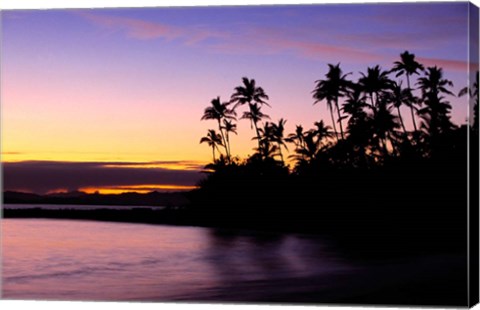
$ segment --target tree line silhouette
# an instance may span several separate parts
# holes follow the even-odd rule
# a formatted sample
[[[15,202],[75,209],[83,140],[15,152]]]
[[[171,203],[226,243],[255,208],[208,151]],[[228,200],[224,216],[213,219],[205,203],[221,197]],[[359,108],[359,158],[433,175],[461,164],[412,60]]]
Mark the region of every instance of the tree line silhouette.
[[[192,210],[199,210],[212,220],[254,222],[260,225],[296,226],[329,227],[344,225],[354,227],[370,225],[400,228],[410,227],[418,233],[427,222],[432,232],[448,231],[452,234],[458,233],[466,219],[467,159],[468,137],[474,148],[478,139],[478,71],[474,82],[455,95],[452,91],[452,82],[445,77],[442,68],[435,66],[425,68],[412,53],[404,51],[390,69],[384,70],[378,65],[369,68],[355,81],[350,79],[351,72],[345,74],[339,64],[328,64],[328,70],[322,79],[315,81],[312,93],[313,104],[326,104],[330,115],[329,125],[323,120],[315,121],[313,128],[306,130],[299,124],[293,133],[285,133],[285,118],[273,123],[264,110],[270,107],[268,94],[254,80],[244,77],[240,86],[235,87],[230,99],[224,102],[217,96],[205,110],[201,120],[214,120],[218,128],[208,130],[208,134],[199,141],[212,147],[212,162],[206,166],[206,178],[200,182],[199,190],[191,192]],[[256,143],[254,154],[244,159],[232,155],[230,136],[237,133],[237,121],[249,119]],[[449,98],[469,95],[474,108],[473,122],[459,125],[452,123],[450,112],[452,108]],[[412,128],[407,128],[402,110],[408,110]]]
[[[237,111],[240,106],[247,105],[249,110],[243,112],[240,119],[248,119],[255,132],[253,139],[257,141],[254,155],[246,160],[274,161],[279,165],[285,165],[282,149],[288,150],[287,143],[293,144],[295,153],[289,156],[296,162],[296,173],[303,166],[322,159],[331,165],[356,167],[381,165],[390,159],[416,155],[422,158],[430,158],[442,145],[441,139],[461,128],[451,122],[450,112],[452,108],[446,96],[455,96],[450,89],[453,85],[451,81],[444,78],[442,69],[435,66],[426,68],[415,60],[415,55],[405,51],[390,70],[384,70],[378,65],[367,69],[367,74],[361,73],[361,77],[355,82],[347,79],[351,73],[344,74],[339,65],[328,64],[329,69],[324,79],[316,81],[313,93],[314,104],[325,103],[330,113],[332,126],[328,126],[323,120],[314,123],[315,128],[305,131],[301,125],[297,125],[295,132],[285,136],[285,119],[280,119],[277,123],[266,121],[270,117],[262,111],[265,106],[269,107],[268,96],[262,88],[257,86],[254,79],[242,78],[243,85],[236,87],[229,101],[221,102],[220,97],[213,99],[210,106],[205,109],[202,120],[216,120],[218,129],[210,129],[207,135],[201,139],[199,143],[208,143],[213,153],[211,169],[217,166],[239,164],[240,159],[231,155],[230,134],[237,134]],[[477,79],[470,88],[466,87],[460,91],[459,96],[470,94],[475,100],[472,130],[478,131],[478,72]],[[408,107],[413,128],[408,132],[401,111],[402,106]],[[412,89],[410,79],[415,75],[419,76]],[[397,78],[403,77],[404,81],[390,78],[391,73]],[[221,154],[217,159],[215,151]],[[405,80],[407,87],[402,86]]]

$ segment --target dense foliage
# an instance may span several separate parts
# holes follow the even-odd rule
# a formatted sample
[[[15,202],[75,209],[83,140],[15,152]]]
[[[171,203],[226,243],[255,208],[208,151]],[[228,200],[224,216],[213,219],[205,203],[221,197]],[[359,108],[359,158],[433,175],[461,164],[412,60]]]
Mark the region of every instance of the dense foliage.
[[[467,161],[468,136],[473,141],[478,141],[478,74],[475,82],[457,95],[470,95],[474,110],[473,123],[457,125],[451,121],[452,82],[445,77],[442,69],[435,66],[426,68],[415,60],[415,56],[406,50],[388,71],[378,66],[368,68],[356,82],[349,79],[350,73],[344,73],[339,65],[329,64],[324,78],[316,81],[312,94],[313,104],[326,104],[330,113],[329,126],[325,119],[314,123],[313,128],[305,130],[302,125],[297,125],[294,133],[285,133],[285,118],[273,123],[264,110],[269,106],[267,93],[253,79],[243,78],[242,85],[235,88],[230,100],[222,103],[218,96],[205,111],[203,119],[216,120],[217,128],[211,130],[200,142],[208,142],[213,154],[212,162],[206,168],[207,177],[199,184],[200,188],[191,194],[192,208],[225,221],[259,222],[263,225],[279,225],[334,226],[363,227],[383,225],[390,227],[409,227],[419,232],[427,220],[432,232],[459,230],[466,221]],[[236,120],[250,120],[256,143],[253,155],[243,160],[230,154],[230,134],[236,134]],[[410,115],[401,115],[404,110]]]

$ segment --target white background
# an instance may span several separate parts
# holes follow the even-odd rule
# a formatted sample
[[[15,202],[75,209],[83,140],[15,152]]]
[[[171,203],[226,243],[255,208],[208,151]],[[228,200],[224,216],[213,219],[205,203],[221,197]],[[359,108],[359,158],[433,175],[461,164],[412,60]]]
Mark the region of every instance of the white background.
[[[175,1],[167,0],[56,0],[0,0],[0,9],[35,9],[58,8],[101,7],[133,7],[176,6],[211,5],[282,4],[336,3],[352,3],[381,2],[378,0],[329,0],[325,1],[305,0],[248,0],[243,2],[238,0],[177,0]],[[1,310],[20,309],[57,310],[83,310],[88,308],[88,310],[107,309],[130,310],[134,309],[145,310],[155,309],[170,310],[276,310],[303,310],[312,309],[312,306],[299,306],[283,305],[279,306],[265,305],[198,304],[184,303],[158,303],[96,302],[56,302],[34,301],[21,301],[1,300],[0,305]],[[376,309],[380,310],[393,308],[375,307],[342,307],[336,306],[335,309],[344,310],[361,309]],[[325,310],[331,308],[326,306],[315,306],[315,309]],[[471,1],[478,6],[480,6],[480,0]],[[382,2],[401,2],[399,1],[387,1],[383,0]],[[435,2],[446,2],[443,0],[435,0]],[[409,0],[404,2],[421,2]],[[479,309],[480,305],[474,308]]]

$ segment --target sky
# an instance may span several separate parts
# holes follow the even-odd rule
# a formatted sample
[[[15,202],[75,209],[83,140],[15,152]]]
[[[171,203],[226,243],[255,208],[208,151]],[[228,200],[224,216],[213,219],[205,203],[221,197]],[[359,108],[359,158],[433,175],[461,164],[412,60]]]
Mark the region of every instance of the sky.
[[[326,106],[321,103],[315,105],[311,95],[315,81],[324,77],[328,63],[339,63],[354,81],[370,66],[379,65],[388,70],[404,50],[410,51],[426,66],[438,65],[444,69],[445,77],[453,81],[453,94],[467,85],[469,47],[467,2],[451,3],[345,4],[215,7],[28,10],[5,10],[1,12],[1,157],[4,174],[4,189],[42,193],[75,190],[108,192],[189,189],[202,177],[201,167],[211,159],[211,148],[198,142],[209,128],[217,128],[214,121],[200,121],[204,110],[217,95],[226,102],[244,77],[252,78],[269,94],[271,108],[264,108],[272,121],[287,118],[286,132],[292,132],[298,123],[309,129],[314,122],[323,119],[330,124]],[[252,153],[254,134],[247,119],[238,122],[238,135],[231,138],[232,152],[242,157]],[[464,124],[469,113],[466,98],[452,98],[452,119],[457,124]],[[406,127],[412,127],[406,117]]]

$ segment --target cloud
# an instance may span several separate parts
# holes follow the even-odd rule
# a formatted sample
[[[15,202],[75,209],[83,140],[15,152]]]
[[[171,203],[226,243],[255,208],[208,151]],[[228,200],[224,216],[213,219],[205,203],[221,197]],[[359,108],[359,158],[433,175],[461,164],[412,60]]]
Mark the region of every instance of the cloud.
[[[99,162],[68,162],[46,161],[24,161],[22,162],[11,162],[3,163],[4,190],[26,190],[37,193],[45,193],[60,189],[76,190],[81,188],[102,187],[135,186],[147,184],[187,186],[194,186],[203,176],[200,165],[193,162],[174,161],[149,163]],[[176,167],[187,166],[191,169],[172,169]],[[163,165],[171,168],[159,168]]]
[[[446,41],[444,37],[430,36],[425,35],[422,40],[418,40],[419,34],[414,32],[408,33],[399,33],[385,32],[379,33],[367,33],[345,34],[336,36],[337,41],[341,43],[364,48],[387,49],[398,49],[400,45],[404,49],[420,50],[431,49]]]
[[[368,62],[373,61],[379,58],[378,54],[370,52],[344,44],[331,44],[320,42],[317,37],[317,40],[306,37],[297,37],[294,31],[285,31],[280,28],[266,28],[252,25],[242,34],[231,35],[228,40],[224,40],[210,45],[210,48],[218,52],[234,54],[247,54],[268,55],[284,53],[290,53],[301,57],[318,60],[319,59],[329,61],[338,61],[341,59],[347,59],[350,61],[357,61]]]
[[[204,47],[213,51],[235,54],[276,54],[290,51],[303,57],[314,58],[329,57],[337,59],[343,57],[372,61],[377,55],[347,46],[321,43],[317,40],[295,39],[297,33],[292,29],[286,31],[280,27],[265,27],[261,25],[252,25],[236,24],[242,30],[236,31],[234,27],[229,30],[217,30],[201,25],[179,27],[163,23],[146,21],[133,18],[103,15],[82,10],[76,13],[92,23],[113,31],[123,32],[127,37],[142,40],[152,40],[156,39],[177,40],[188,46],[195,46],[202,42]],[[208,39],[216,39],[211,41]]]
[[[173,39],[182,35],[182,30],[171,26],[158,23],[149,22],[132,18],[110,16],[94,14],[86,11],[78,11],[77,14],[91,22],[109,29],[114,30],[124,31],[128,37],[145,40],[158,38]]]
[[[306,42],[284,39],[277,39],[275,40],[270,40],[270,44],[284,50],[291,49],[296,51],[303,56],[314,58],[324,58],[326,57],[331,60],[347,59],[350,61],[372,61],[379,58],[379,56],[373,53],[366,52],[359,49],[351,48],[345,46],[331,45],[314,42]]]
[[[82,10],[75,13],[84,18],[92,23],[114,31],[120,31],[125,33],[127,37],[142,40],[162,39],[171,40],[178,39],[182,41],[186,44],[192,44],[212,38],[224,37],[223,32],[215,31],[200,27],[178,27],[157,22],[144,21],[144,20],[126,17],[111,16],[96,14]]]
[[[384,49],[395,50],[401,45],[403,50],[422,50],[436,48],[453,41],[461,41],[464,30],[464,20],[458,16],[464,11],[464,6],[458,5],[448,6],[431,15],[430,6],[414,6],[417,10],[413,13],[409,11],[412,6],[401,6],[388,5],[384,6],[370,6],[371,11],[366,10],[363,14],[352,14],[345,16],[351,19],[349,26],[345,29],[345,25],[337,28],[330,26],[337,21],[338,16],[324,14],[323,18],[311,20],[307,17],[295,27],[260,23],[232,22],[221,29],[215,29],[219,26],[195,25],[174,26],[166,23],[147,21],[141,19],[100,14],[85,10],[76,11],[76,14],[94,24],[113,31],[123,32],[127,37],[142,40],[177,40],[186,46],[200,46],[213,52],[240,55],[244,54],[265,55],[288,53],[305,58],[333,62],[341,60],[351,62],[370,63],[376,61],[389,61]],[[458,71],[466,71],[466,64],[459,61],[424,58],[427,65],[437,63],[446,69]],[[452,16],[446,8],[452,8],[459,12]],[[404,24],[406,16],[408,17],[408,24]],[[428,22],[424,21],[428,15]]]
[[[467,72],[468,67],[469,65],[467,61],[455,60],[442,59],[422,57],[417,57],[417,61],[421,63],[427,67],[431,67],[436,66],[440,67],[446,70],[458,71],[463,72]],[[478,63],[470,63],[470,66],[471,70],[476,70],[474,69],[478,67]]]

